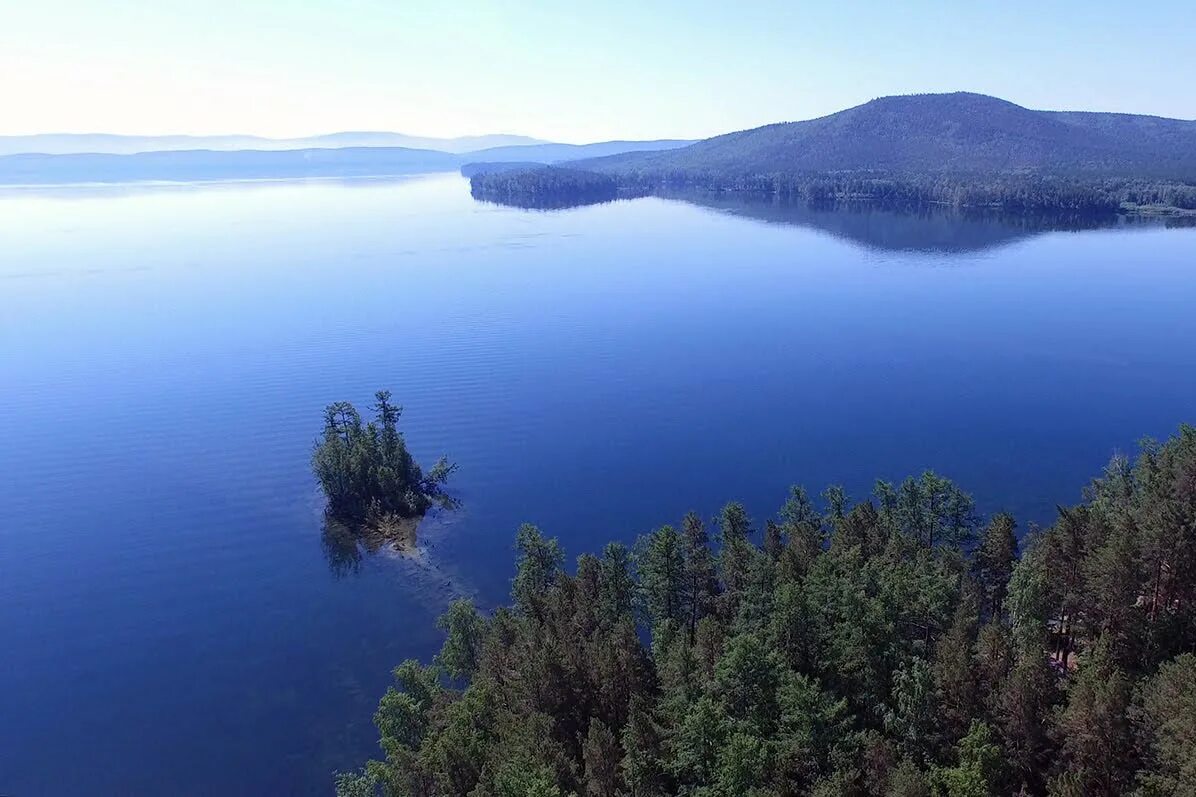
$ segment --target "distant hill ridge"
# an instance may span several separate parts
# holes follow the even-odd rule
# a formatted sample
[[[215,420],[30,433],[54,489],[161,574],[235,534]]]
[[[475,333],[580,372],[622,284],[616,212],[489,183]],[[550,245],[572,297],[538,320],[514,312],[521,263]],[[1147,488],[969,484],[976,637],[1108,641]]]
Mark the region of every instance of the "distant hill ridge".
[[[190,181],[285,178],[298,177],[379,176],[457,170],[467,163],[499,163],[518,162],[527,165],[553,164],[568,159],[647,149],[663,149],[688,145],[689,141],[670,140],[597,142],[583,145],[544,143],[496,147],[459,153],[423,148],[384,146],[347,146],[361,137],[381,134],[347,133],[324,139],[326,146],[297,149],[196,149],[196,140],[183,137],[172,143],[191,144],[193,148],[127,153],[0,154],[0,185],[57,185],[75,183],[107,183],[149,181]]]
[[[576,162],[572,166],[606,172],[647,171],[709,172],[730,174],[823,173],[867,170],[898,173],[1074,173],[1181,179],[1196,179],[1196,122],[1127,114],[1037,111],[997,98],[971,92],[888,96],[817,119],[775,124],[718,136],[667,152],[628,153]]]
[[[178,149],[134,154],[0,155],[0,184],[375,175],[455,170],[467,165],[471,175],[486,170],[486,163],[553,164],[614,175],[621,191],[649,192],[666,183],[762,191],[814,201],[873,201],[892,205],[925,203],[1080,210],[1167,207],[1196,211],[1196,122],[1130,114],[1032,110],[991,96],[961,92],[883,97],[818,119],[774,124],[693,142],[679,140],[615,141],[578,145],[544,142],[500,145],[454,153],[430,147],[371,146],[391,133],[343,133],[319,138],[320,146],[292,149],[264,146],[235,150],[242,138],[220,137],[217,149],[195,150],[198,139],[176,136],[158,143]],[[493,143],[497,137],[481,138],[439,140],[443,148]],[[534,176],[520,182],[531,190]]]
[[[178,135],[158,136],[130,136],[111,134],[42,134],[26,136],[0,136],[0,157],[11,155],[128,155],[158,152],[229,151],[295,151],[317,149],[373,148],[430,150],[457,155],[471,154],[470,160],[500,162],[514,159],[547,162],[559,160],[601,156],[645,149],[667,149],[690,144],[692,140],[663,139],[643,141],[616,140],[582,144],[568,144],[509,134],[440,138],[421,137],[389,132],[340,132],[302,138],[276,139],[243,135],[203,136]]]
[[[290,138],[271,138],[248,135],[226,135],[204,136],[180,135],[148,136],[109,134],[41,134],[22,136],[0,136],[0,156],[15,154],[137,154],[145,152],[211,150],[216,151],[254,150],[261,151],[287,151],[309,149],[374,147],[428,149],[457,154],[501,147],[536,145],[552,143],[543,140],[520,135],[502,134],[442,138],[415,136],[392,132],[346,131],[322,135]]]

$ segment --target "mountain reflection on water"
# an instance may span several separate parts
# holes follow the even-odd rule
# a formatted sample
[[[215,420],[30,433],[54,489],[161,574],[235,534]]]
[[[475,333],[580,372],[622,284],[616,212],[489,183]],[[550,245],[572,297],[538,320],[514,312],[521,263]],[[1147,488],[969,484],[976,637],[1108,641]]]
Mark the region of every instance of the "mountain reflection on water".
[[[930,206],[894,208],[858,203],[814,204],[734,192],[676,191],[655,195],[660,198],[687,203],[771,224],[792,225],[822,231],[835,237],[877,251],[939,253],[975,253],[1007,246],[1042,234],[1125,228],[1167,228],[1196,227],[1196,216],[1096,215],[1069,212],[1026,214],[1005,213],[994,209],[958,209]],[[526,210],[558,211],[639,198],[635,197],[598,201],[568,201],[557,197],[545,203],[526,196],[518,201],[494,203]]]

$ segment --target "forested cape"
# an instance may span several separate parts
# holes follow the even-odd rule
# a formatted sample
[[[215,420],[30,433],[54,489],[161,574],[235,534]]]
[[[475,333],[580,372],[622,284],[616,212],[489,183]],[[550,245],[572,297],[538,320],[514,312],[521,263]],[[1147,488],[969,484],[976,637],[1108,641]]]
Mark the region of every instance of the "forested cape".
[[[337,794],[607,797],[786,795],[1193,795],[1196,784],[1196,428],[1184,427],[1165,444],[1145,443],[1136,463],[1115,457],[1078,506],[1060,509],[1054,525],[1025,536],[1019,560],[1015,519],[1002,513],[982,521],[967,494],[931,472],[897,485],[881,482],[867,501],[851,502],[840,488],[827,489],[820,509],[800,487],[760,529],[737,502],[725,506],[710,529],[695,513],[642,537],[632,549],[614,542],[597,554],[583,554],[569,573],[559,544],[530,525],[519,529],[511,605],[484,616],[466,601],[454,603],[439,622],[447,637],[433,664],[401,663],[375,714],[383,758],[338,779]]]
[[[769,125],[710,138],[667,151],[639,151],[570,162],[569,167],[611,176],[623,192],[640,193],[687,188],[767,194],[788,200],[868,203],[889,207],[913,207],[933,204],[959,208],[997,208],[1015,213],[1057,211],[1104,213],[1196,209],[1196,121],[1123,114],[1036,111],[993,97],[964,92],[886,97],[818,119]]]
[[[546,209],[610,201],[619,197],[618,184],[613,177],[586,171],[548,166],[535,166],[519,169],[484,169],[475,164],[470,178],[471,194],[474,198],[513,206]]]

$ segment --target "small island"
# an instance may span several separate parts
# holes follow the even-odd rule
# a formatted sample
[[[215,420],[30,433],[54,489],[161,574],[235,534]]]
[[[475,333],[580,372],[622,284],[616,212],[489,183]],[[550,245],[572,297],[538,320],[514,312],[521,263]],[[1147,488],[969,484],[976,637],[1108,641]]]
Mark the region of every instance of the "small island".
[[[324,430],[313,451],[312,466],[327,501],[325,536],[336,540],[341,547],[351,541],[355,553],[359,539],[372,551],[388,542],[401,550],[412,550],[415,542],[415,528],[421,518],[433,507],[452,508],[456,502],[445,490],[445,484],[457,467],[442,457],[425,473],[410,453],[396,425],[403,409],[392,403],[389,390],[375,393],[375,420],[364,424],[360,414],[350,402],[338,402],[325,407]]]

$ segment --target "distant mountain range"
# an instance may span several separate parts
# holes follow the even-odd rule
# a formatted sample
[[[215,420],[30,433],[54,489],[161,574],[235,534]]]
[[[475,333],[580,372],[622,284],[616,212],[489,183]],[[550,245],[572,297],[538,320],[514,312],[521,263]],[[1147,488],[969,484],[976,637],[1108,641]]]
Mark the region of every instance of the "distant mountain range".
[[[84,152],[0,154],[0,185],[48,185],[150,181],[187,181],[308,177],[375,176],[459,170],[466,163],[522,163],[530,166],[550,164],[565,160],[648,149],[660,150],[692,144],[678,140],[616,141],[579,145],[544,142],[512,136],[490,136],[435,141],[441,145],[455,147],[513,140],[537,142],[456,152],[435,149],[376,145],[398,134],[374,133],[343,133],[318,138],[319,147],[285,148],[275,139],[276,149],[253,147],[257,140],[246,137],[220,137],[216,139],[195,139],[179,136],[147,140],[113,136],[108,149],[154,145],[160,149],[141,152]],[[37,136],[44,144],[72,147],[103,143],[95,137]],[[193,148],[198,143],[212,144],[215,148]],[[245,149],[236,148],[239,144],[252,145]],[[191,149],[177,149],[190,143]]]
[[[427,149],[458,154],[494,148],[546,144],[551,142],[524,136],[503,134],[445,138],[422,137],[390,132],[339,132],[308,137],[279,139],[244,135],[196,136],[181,135],[137,136],[106,134],[45,134],[22,136],[0,136],[0,156],[15,154],[134,154],[146,152],[206,150],[220,151],[243,150],[275,151],[329,148],[394,147],[414,149]]]
[[[1196,179],[1196,122],[1123,114],[1035,111],[998,98],[969,93],[887,96],[819,119],[770,125],[710,138],[673,151],[620,154],[574,163],[575,167],[607,172],[647,171],[736,174],[831,173],[862,170],[899,173],[1053,173]]]
[[[242,136],[203,137],[43,136],[0,138],[0,153],[33,148],[44,152],[0,155],[0,184],[190,180],[379,175],[457,170],[480,177],[487,164],[517,164],[525,171],[546,163],[615,175],[621,190],[653,191],[663,183],[764,191],[816,201],[882,199],[891,204],[924,203],[1031,208],[1109,209],[1132,205],[1196,208],[1196,122],[1122,114],[1038,111],[978,93],[888,96],[818,119],[769,125],[694,142],[679,140],[617,141],[572,145],[506,135],[448,139],[417,138],[394,133],[340,133],[306,139],[264,139]],[[504,178],[504,185],[535,187],[535,178]],[[1132,190],[1108,180],[1137,180]]]

